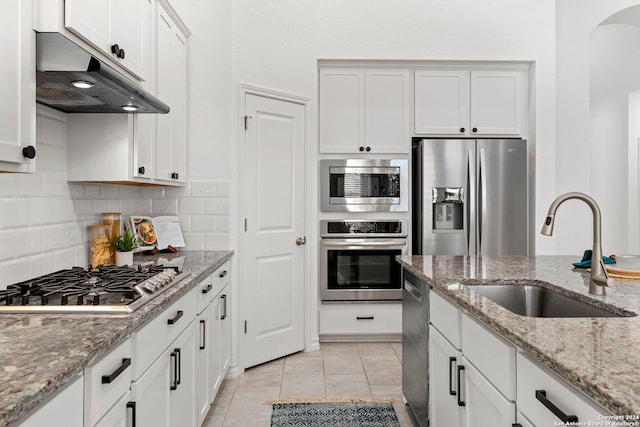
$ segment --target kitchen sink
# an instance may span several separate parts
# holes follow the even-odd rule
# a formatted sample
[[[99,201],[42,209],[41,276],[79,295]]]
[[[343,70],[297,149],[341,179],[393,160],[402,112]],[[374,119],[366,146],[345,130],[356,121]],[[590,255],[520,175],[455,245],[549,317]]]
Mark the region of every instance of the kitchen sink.
[[[549,288],[537,285],[521,284],[489,284],[485,285],[465,285],[471,290],[487,298],[516,314],[529,317],[626,317],[635,316],[636,314],[613,306],[609,309],[596,306],[576,299]]]

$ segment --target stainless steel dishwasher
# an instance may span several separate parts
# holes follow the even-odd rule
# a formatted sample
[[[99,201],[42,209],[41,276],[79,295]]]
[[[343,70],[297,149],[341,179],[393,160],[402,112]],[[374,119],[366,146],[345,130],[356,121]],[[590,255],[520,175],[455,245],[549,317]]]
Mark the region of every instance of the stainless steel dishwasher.
[[[424,282],[403,268],[402,313],[402,388],[405,399],[413,414],[415,419],[420,427],[428,427],[428,399],[429,393],[428,362],[428,287]]]

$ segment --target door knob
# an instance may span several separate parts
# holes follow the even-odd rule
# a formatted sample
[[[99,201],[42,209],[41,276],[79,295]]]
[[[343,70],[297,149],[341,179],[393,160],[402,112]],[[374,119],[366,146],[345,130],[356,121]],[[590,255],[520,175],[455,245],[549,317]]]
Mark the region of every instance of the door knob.
[[[296,240],[296,245],[301,246],[306,244],[306,236],[302,236],[304,237],[298,237]]]

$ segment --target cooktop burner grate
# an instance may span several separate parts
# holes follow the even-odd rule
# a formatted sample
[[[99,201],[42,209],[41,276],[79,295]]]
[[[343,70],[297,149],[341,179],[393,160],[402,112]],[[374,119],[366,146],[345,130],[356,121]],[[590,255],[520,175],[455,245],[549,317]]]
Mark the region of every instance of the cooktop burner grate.
[[[176,283],[186,275],[180,273],[177,267],[168,267],[151,265],[137,268],[114,266],[101,267],[91,270],[78,267],[62,270],[18,283],[8,285],[6,290],[0,290],[0,312],[69,312],[130,313]]]

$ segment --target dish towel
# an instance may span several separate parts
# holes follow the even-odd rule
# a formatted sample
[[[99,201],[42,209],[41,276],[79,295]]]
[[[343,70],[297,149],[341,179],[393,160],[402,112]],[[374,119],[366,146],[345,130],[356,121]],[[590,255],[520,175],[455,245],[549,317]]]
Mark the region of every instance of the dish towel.
[[[577,268],[591,268],[592,250],[589,249],[584,251],[583,257],[580,262],[574,262],[572,265]],[[612,264],[616,263],[615,259],[610,257],[602,256],[604,264]]]

